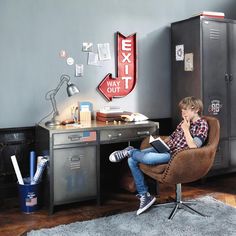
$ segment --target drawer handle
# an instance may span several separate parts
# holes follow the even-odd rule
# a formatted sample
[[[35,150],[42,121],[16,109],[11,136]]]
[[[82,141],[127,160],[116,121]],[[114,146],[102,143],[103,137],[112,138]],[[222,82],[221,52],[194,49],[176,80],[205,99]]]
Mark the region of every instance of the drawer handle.
[[[118,133],[117,135],[113,136],[112,134],[108,134],[108,138],[110,139],[114,139],[119,138],[122,136],[122,133]]]
[[[150,132],[148,131],[138,131],[137,134],[138,135],[140,136],[145,135],[150,135]]]
[[[71,135],[67,137],[69,138],[68,139],[72,141],[77,141],[81,139],[82,137],[83,136],[75,135]]]

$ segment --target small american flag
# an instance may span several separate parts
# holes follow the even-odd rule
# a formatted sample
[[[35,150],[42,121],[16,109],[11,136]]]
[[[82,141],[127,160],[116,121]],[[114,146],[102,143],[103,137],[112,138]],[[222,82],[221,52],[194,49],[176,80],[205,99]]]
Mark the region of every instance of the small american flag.
[[[37,205],[37,197],[32,197],[34,198],[25,198],[26,206],[33,206]]]

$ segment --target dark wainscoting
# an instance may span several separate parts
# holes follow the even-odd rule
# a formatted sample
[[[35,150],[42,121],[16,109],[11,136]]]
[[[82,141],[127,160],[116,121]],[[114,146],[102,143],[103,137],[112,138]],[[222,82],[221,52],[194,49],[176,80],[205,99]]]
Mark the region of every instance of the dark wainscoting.
[[[16,156],[18,163],[20,169],[23,177],[29,176],[29,154],[31,150],[34,150],[35,142],[35,127],[21,127],[19,128],[14,128],[0,129],[0,198],[1,202],[7,198],[15,197],[18,195],[17,188],[17,180],[11,160],[10,156],[14,155]]]

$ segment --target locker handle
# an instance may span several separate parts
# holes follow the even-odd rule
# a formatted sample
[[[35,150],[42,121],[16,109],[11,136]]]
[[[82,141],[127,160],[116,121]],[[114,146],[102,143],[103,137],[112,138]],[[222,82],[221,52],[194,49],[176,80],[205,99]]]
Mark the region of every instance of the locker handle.
[[[229,81],[231,82],[233,79],[233,75],[231,73],[229,76]]]
[[[72,156],[70,159],[71,162],[75,162],[78,161],[76,162],[80,161],[80,156]]]
[[[225,74],[225,81],[228,82],[229,82],[229,76],[226,72]]]

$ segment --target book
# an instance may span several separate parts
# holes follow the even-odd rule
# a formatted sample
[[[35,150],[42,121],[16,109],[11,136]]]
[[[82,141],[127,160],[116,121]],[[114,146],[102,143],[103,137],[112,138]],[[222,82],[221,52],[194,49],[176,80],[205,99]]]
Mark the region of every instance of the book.
[[[98,112],[105,113],[120,113],[124,111],[119,107],[113,106],[105,106],[104,108],[100,109],[100,111]]]
[[[222,12],[218,12],[208,11],[204,11],[200,12],[201,13],[194,15],[197,16],[203,16],[215,18],[224,18],[225,16],[226,15]]]
[[[122,120],[120,116],[116,117],[108,117],[96,116],[96,120],[99,121],[106,122],[106,121],[110,122],[117,121],[122,121]]]
[[[168,146],[160,137],[156,138],[155,138],[151,135],[149,139],[149,143],[160,153],[169,152],[170,150],[170,148]]]
[[[104,113],[97,111],[96,115],[100,117],[111,118],[115,118],[119,117],[119,119],[121,115],[130,115],[133,113],[126,111],[121,112],[109,113]]]
[[[98,112],[107,114],[112,113],[120,113],[124,112],[124,111],[120,109],[121,110],[116,109],[118,110],[104,110],[100,109],[100,111]]]

